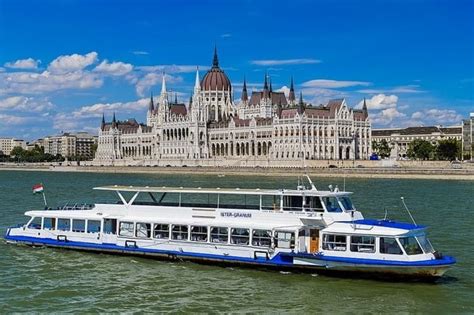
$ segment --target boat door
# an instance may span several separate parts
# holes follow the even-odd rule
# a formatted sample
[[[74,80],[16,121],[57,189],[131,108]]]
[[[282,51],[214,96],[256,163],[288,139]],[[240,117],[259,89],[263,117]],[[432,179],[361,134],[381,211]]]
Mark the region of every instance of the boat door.
[[[102,243],[113,244],[115,244],[117,240],[117,219],[109,218],[104,218],[103,223],[103,228],[102,230],[103,232],[101,236]]]
[[[310,248],[310,253],[315,253],[318,251],[319,243],[319,230],[317,229],[310,229],[310,243],[309,250]]]

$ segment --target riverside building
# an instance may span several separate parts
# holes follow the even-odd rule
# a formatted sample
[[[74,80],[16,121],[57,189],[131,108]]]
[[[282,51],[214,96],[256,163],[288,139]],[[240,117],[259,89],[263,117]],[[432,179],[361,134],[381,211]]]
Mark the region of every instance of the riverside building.
[[[271,81],[265,76],[262,90],[252,92],[249,96],[245,79],[239,102],[234,100],[234,91],[230,80],[220,67],[217,53],[214,52],[213,64],[201,81],[197,70],[193,94],[187,105],[179,102],[167,91],[165,75],[163,78],[160,97],[156,100],[151,97],[147,114],[146,124],[140,124],[135,120],[117,121],[114,114],[112,122],[106,123],[103,117],[99,133],[98,146],[94,161],[95,165],[161,165],[191,166],[204,165],[229,166],[286,166],[313,160],[345,160],[368,159],[371,153],[371,127],[366,105],[360,110],[351,109],[344,99],[331,100],[325,105],[315,106],[305,103],[301,93],[297,101],[292,78],[288,98],[283,92],[273,91]]]
[[[413,140],[425,140],[430,142],[435,146],[439,140],[448,139],[455,139],[460,141],[463,139],[462,130],[462,126],[440,127],[442,126],[425,126],[421,127],[394,128],[376,129],[372,129],[372,138],[375,143],[381,143],[383,139],[390,145],[391,151],[391,158],[406,158],[409,145]]]

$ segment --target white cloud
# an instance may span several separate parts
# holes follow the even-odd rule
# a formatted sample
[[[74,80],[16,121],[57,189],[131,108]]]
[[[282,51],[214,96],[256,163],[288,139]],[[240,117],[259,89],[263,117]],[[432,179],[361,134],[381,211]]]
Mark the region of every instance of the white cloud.
[[[397,107],[398,97],[399,96],[393,95],[378,94],[366,100],[367,108],[370,110],[379,110],[384,109],[393,108]],[[355,107],[359,109],[363,107],[363,100],[358,103],[359,104]]]
[[[149,100],[148,98],[143,98],[135,101],[127,102],[103,103],[97,103],[92,105],[84,106],[71,113],[59,113],[55,115],[53,123],[53,128],[57,130],[95,130],[99,127],[100,121],[99,120],[103,113],[110,115],[114,112],[118,112],[122,114],[126,113],[127,114],[135,112],[142,112],[146,110]]]
[[[133,69],[133,65],[127,63],[119,62],[115,62],[109,63],[107,59],[103,61],[98,65],[97,65],[93,71],[96,72],[102,73],[106,75],[117,76],[121,76],[126,74],[132,71]]]
[[[393,119],[406,117],[406,114],[400,112],[395,107],[389,108],[384,109],[377,113],[373,114],[370,115],[370,118],[373,123],[377,125],[387,125],[391,123],[392,123]]]
[[[0,99],[0,111],[6,111],[4,110],[13,111],[38,112],[42,112],[51,109],[55,106],[46,98],[40,99],[36,99],[31,97],[19,96],[13,96],[4,99]]]
[[[427,124],[460,124],[463,118],[463,116],[459,114],[454,110],[446,109],[428,109],[420,111],[414,112],[411,116],[412,119],[423,120]]]
[[[32,118],[18,116],[5,114],[0,114],[0,121],[2,121],[1,127],[0,129],[7,129],[12,126],[15,126],[24,124],[30,121],[31,119]]]
[[[18,69],[37,69],[40,62],[42,61],[38,60],[35,60],[31,58],[26,58],[28,59],[23,59],[17,60],[14,62],[6,62],[4,66],[9,68]]]
[[[276,90],[278,92],[283,92],[287,98],[289,96],[290,88],[286,86],[284,86],[282,87],[281,88]]]
[[[232,37],[232,34],[228,33],[224,33],[223,35],[222,33],[220,37],[223,38],[228,38]]]
[[[314,64],[321,63],[321,60],[308,58],[301,58],[299,59],[273,59],[257,60],[253,60],[252,59],[251,64],[262,66],[283,65],[293,65],[310,64]]]
[[[152,73],[148,73],[144,76],[136,80],[136,92],[139,97],[143,97],[145,96],[145,92],[149,90],[151,87],[157,85],[161,83],[163,75],[162,72],[158,73],[154,72],[150,72]],[[179,77],[171,76],[167,74],[165,76],[168,89],[170,88],[169,83],[174,83],[181,82],[183,78]]]
[[[419,89],[419,85],[407,85],[403,86],[399,86],[391,88],[385,89],[363,89],[358,91],[358,92],[363,93],[373,94],[390,93],[424,93],[425,91]]]
[[[145,51],[133,51],[132,53],[135,55],[149,55],[149,52]]]
[[[25,94],[34,94],[61,90],[66,89],[85,89],[102,87],[103,80],[99,75],[86,71],[77,71],[65,73],[52,73],[48,71],[43,71],[42,73],[24,72],[0,73],[0,94],[16,93]]]
[[[146,72],[164,72],[168,74],[173,73],[191,73],[196,71],[197,67],[202,70],[204,69],[208,69],[209,67],[208,66],[196,65],[157,65],[153,66],[139,66],[135,69],[140,70]]]
[[[81,70],[93,64],[98,61],[98,56],[97,52],[91,52],[85,55],[76,54],[68,55],[63,55],[58,57],[49,64],[48,69],[51,73],[64,73],[76,71]]]
[[[302,85],[304,87],[308,87],[329,88],[340,88],[356,86],[368,86],[372,84],[370,82],[356,81],[345,81],[333,80],[319,79],[315,79],[317,80],[312,80],[304,82]]]

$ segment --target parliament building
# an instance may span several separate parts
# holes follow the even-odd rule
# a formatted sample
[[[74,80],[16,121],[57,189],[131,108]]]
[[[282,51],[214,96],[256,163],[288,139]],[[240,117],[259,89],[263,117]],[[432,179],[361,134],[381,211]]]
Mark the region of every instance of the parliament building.
[[[99,132],[98,145],[94,161],[95,165],[186,166],[286,166],[298,165],[313,160],[349,160],[368,159],[371,153],[371,126],[365,102],[361,110],[350,108],[344,99],[334,99],[323,105],[315,106],[305,103],[301,91],[297,100],[292,78],[288,97],[282,92],[274,91],[266,74],[260,91],[252,91],[249,96],[245,79],[239,101],[234,100],[234,92],[230,79],[220,67],[217,53],[215,50],[212,66],[201,80],[197,69],[193,94],[188,104],[180,103],[167,90],[164,74],[159,98],[150,98],[146,124],[139,123],[135,120],[119,121],[113,116],[112,122],[106,122],[103,116]]]

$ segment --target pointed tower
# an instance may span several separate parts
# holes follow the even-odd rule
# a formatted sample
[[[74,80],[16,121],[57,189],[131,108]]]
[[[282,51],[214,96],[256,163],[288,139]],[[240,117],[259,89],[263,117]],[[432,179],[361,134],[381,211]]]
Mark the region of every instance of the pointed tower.
[[[365,118],[369,117],[368,116],[368,111],[366,103],[366,99],[364,96],[364,100],[362,110]]]
[[[177,92],[175,92],[175,97],[174,104],[178,104]]]
[[[265,99],[269,98],[269,92],[267,78],[267,72],[265,72],[264,82],[263,93],[263,98]]]
[[[304,111],[304,105],[302,92],[300,92],[300,97],[297,110],[299,114],[302,114]]]
[[[293,77],[291,77],[290,89],[289,94],[289,103],[292,105],[294,105],[295,99],[296,101],[294,89]]]
[[[188,111],[190,112],[192,108],[193,101],[193,97],[194,96],[190,95],[188,107]]]
[[[151,91],[150,101],[148,111],[151,113],[155,110],[153,98],[153,94]]]
[[[213,60],[213,68],[219,68],[219,64],[217,52],[217,46],[215,45]]]
[[[248,96],[246,83],[246,79],[244,76],[244,81],[243,86],[241,98],[242,102],[247,103],[248,100]]]
[[[199,92],[201,88],[200,84],[199,71],[199,67],[197,67],[196,70],[195,82],[194,89],[194,93],[198,93]]]
[[[105,117],[104,112],[102,116],[101,127],[102,132],[103,131],[105,127]]]
[[[117,126],[116,118],[115,113],[114,111],[113,115],[112,124],[112,128],[116,128]]]
[[[271,94],[273,92],[272,85],[271,76],[269,79],[269,93]]]

